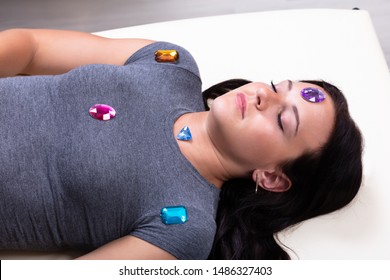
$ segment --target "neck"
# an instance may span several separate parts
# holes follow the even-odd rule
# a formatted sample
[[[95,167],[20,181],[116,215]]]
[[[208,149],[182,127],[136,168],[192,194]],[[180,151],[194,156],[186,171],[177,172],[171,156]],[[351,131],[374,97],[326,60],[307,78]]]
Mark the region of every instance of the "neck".
[[[222,161],[209,136],[206,123],[207,121],[208,112],[199,112],[195,113],[189,113],[182,116],[174,123],[174,133],[175,137],[184,126],[189,126],[192,136],[192,141],[184,141],[176,140],[182,153],[187,159],[204,178],[218,188],[220,188],[225,181],[229,178],[227,170],[225,169]]]

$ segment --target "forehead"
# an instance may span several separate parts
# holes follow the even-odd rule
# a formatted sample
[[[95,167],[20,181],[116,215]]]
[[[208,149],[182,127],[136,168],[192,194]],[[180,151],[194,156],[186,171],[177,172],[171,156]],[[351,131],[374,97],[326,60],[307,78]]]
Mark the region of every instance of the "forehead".
[[[335,119],[335,112],[334,103],[330,95],[323,88],[311,83],[303,82],[292,82],[290,93],[287,98],[296,105],[299,113],[300,123],[300,130],[297,136],[297,140],[300,140],[305,147],[304,149],[315,150],[325,144],[329,137],[333,128]],[[324,94],[325,98],[322,102],[313,102],[307,99],[301,92],[307,92],[309,88],[317,89]]]

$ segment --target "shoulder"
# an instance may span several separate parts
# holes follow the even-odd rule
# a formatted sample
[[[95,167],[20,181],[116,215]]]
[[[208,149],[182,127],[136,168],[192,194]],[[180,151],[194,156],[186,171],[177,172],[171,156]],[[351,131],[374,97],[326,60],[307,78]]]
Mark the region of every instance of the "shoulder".
[[[216,230],[215,213],[208,213],[204,210],[191,207],[187,207],[188,220],[181,224],[166,224],[162,222],[160,214],[149,215],[143,219],[142,223],[130,234],[162,249],[179,259],[207,259],[212,246]]]
[[[139,64],[150,64],[155,66],[158,65],[163,68],[169,67],[178,68],[184,69],[194,74],[199,77],[200,76],[198,67],[194,58],[190,52],[185,48],[176,44],[167,42],[159,41],[148,45],[140,49],[127,59],[124,65]]]

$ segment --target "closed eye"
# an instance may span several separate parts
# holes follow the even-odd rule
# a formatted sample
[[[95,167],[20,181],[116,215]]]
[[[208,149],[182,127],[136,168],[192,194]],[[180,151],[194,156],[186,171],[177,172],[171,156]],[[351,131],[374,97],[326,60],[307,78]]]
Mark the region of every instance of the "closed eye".
[[[277,117],[277,120],[279,128],[284,132],[284,129],[283,124],[281,118],[281,116],[282,112],[280,112]],[[273,82],[272,80],[271,83],[270,82],[272,88],[275,93],[278,93],[276,87]]]
[[[284,129],[283,124],[281,119],[281,115],[282,113],[281,111],[278,115],[277,120],[279,128],[284,132]]]

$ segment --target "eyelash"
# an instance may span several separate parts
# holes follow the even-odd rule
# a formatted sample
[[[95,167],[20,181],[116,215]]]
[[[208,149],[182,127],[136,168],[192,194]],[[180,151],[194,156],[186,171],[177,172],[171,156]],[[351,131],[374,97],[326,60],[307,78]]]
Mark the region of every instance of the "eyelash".
[[[281,111],[278,115],[277,119],[278,125],[283,132],[284,132],[284,128],[281,120]],[[276,88],[272,80],[271,82],[271,86],[274,92],[277,93],[278,93]]]
[[[278,125],[283,132],[284,132],[284,128],[281,120],[281,111],[278,115],[277,119]]]
[[[271,86],[274,92],[277,93],[278,93],[274,84],[273,85],[273,81],[271,81]]]

